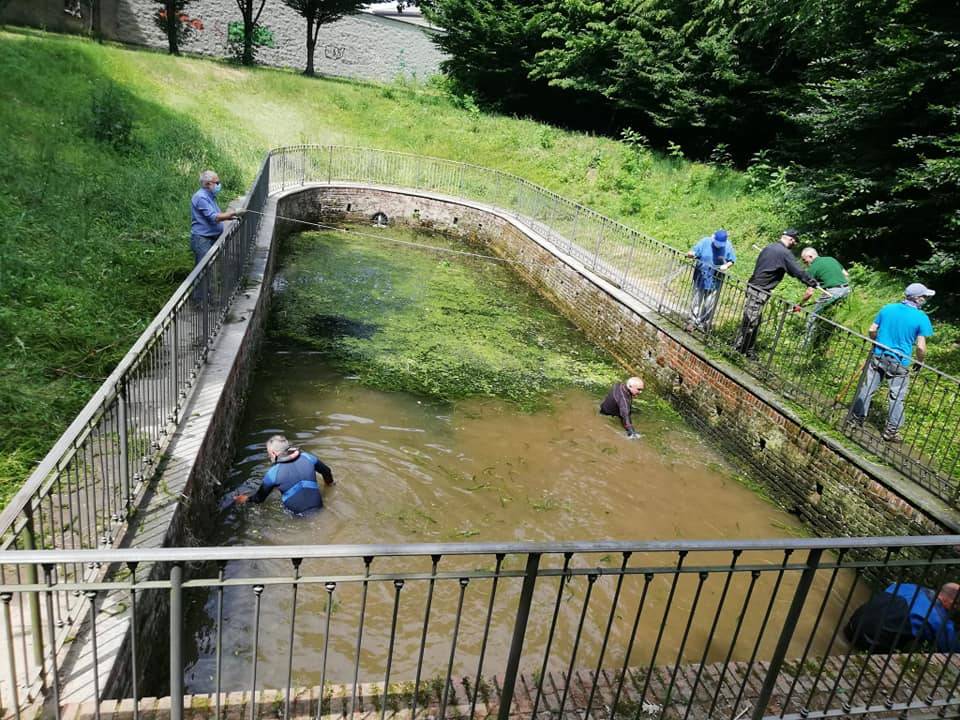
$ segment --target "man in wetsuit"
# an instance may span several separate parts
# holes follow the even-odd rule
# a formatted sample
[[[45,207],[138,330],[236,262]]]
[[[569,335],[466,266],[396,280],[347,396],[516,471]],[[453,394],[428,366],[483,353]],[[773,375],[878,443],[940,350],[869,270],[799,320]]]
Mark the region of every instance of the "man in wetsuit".
[[[334,484],[333,474],[329,467],[312,454],[290,447],[289,441],[283,435],[275,435],[267,441],[266,448],[273,464],[264,477],[258,489],[254,493],[238,492],[234,497],[234,503],[243,504],[249,501],[259,503],[266,499],[274,488],[279,488],[284,507],[296,515],[323,506],[322,496],[316,478],[318,472],[323,478],[326,485]]]
[[[818,282],[800,266],[790,250],[798,240],[798,230],[788,229],[781,234],[780,239],[763,248],[757,258],[753,273],[748,281],[742,321],[734,342],[734,349],[751,359],[756,359],[755,344],[759,333],[763,309],[773,291],[782,280],[785,274],[789,274],[809,287],[818,287]]]
[[[611,416],[619,416],[628,438],[633,439],[639,437],[633,426],[631,421],[632,399],[642,391],[644,387],[643,379],[637,377],[631,377],[624,383],[615,384],[603,401],[600,407],[600,414]]]

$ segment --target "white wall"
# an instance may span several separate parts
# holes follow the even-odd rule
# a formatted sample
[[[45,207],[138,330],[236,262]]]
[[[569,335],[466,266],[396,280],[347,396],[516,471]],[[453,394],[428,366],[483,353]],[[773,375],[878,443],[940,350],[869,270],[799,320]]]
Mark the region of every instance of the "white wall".
[[[400,20],[360,12],[321,29],[315,55],[315,71],[322,74],[379,81],[390,81],[400,76],[422,79],[439,73],[444,54],[429,40],[435,31]],[[153,19],[161,6],[151,0],[101,0],[102,31],[107,39],[165,49],[167,44],[165,35]],[[259,48],[257,57],[259,64],[304,69],[306,61],[306,21],[280,0],[268,0],[259,21],[272,31],[276,47]],[[235,0],[195,0],[187,7],[187,14],[201,25],[181,46],[182,51],[220,57],[227,57],[227,30],[229,23],[241,19]],[[64,13],[64,0],[13,0],[6,5],[0,17],[5,23],[41,26],[54,31],[79,32],[89,29],[89,17],[77,18]],[[81,2],[82,13],[88,13],[88,3]]]

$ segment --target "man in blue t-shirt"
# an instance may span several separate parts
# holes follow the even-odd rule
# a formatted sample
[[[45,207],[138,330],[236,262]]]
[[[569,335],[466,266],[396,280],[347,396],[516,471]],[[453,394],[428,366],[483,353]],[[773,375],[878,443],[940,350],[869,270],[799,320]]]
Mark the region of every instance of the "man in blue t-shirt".
[[[918,372],[926,353],[926,338],[932,336],[934,331],[928,315],[919,308],[936,293],[919,283],[913,283],[906,288],[903,302],[888,304],[880,310],[869,330],[869,336],[874,342],[874,348],[851,408],[850,421],[861,427],[869,411],[871,399],[885,379],[889,385],[890,403],[887,420],[882,437],[887,442],[902,442],[899,431],[904,421],[904,403],[909,383],[909,376],[914,344],[916,344],[916,363],[913,368]]]
[[[334,478],[329,467],[312,454],[290,447],[289,441],[283,435],[274,435],[267,441],[266,448],[273,465],[267,472],[256,491],[252,493],[241,490],[233,496],[233,501],[240,505],[249,502],[259,503],[266,499],[274,488],[280,489],[282,503],[286,509],[295,514],[322,507],[323,501],[316,478],[318,472],[328,486],[334,484]]]
[[[725,229],[717,229],[712,236],[704,237],[685,255],[696,260],[693,275],[693,295],[687,331],[698,329],[708,333],[715,312],[725,272],[736,260],[736,256]]]

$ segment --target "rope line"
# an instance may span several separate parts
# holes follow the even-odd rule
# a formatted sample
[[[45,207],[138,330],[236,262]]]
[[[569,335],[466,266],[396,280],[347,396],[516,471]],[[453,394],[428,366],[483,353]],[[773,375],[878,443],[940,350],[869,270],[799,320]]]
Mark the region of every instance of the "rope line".
[[[312,222],[283,216],[275,214],[270,215],[248,208],[247,213],[259,215],[263,217],[277,219],[309,226],[320,229],[334,231],[387,242],[438,252],[464,256],[510,264],[520,264],[515,261],[499,257],[457,250],[408,241],[360,231],[348,229],[338,226],[329,224]]]

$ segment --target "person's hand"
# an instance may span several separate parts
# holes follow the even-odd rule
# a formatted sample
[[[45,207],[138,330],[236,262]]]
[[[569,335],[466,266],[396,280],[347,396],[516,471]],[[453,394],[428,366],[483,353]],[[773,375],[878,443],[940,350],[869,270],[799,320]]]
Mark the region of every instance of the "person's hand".
[[[243,218],[248,212],[248,210],[244,208],[239,208],[241,209],[234,210],[234,218],[239,220]]]
[[[634,439],[638,439],[641,435],[634,430],[632,429],[627,431],[627,438],[632,440]]]
[[[237,493],[234,498],[234,502],[241,505],[247,503],[248,499],[248,495]]]
[[[802,306],[799,304],[795,304],[793,307],[792,312],[795,313],[800,313],[802,310]]]
[[[921,364],[915,362],[910,366],[910,370],[912,375],[917,376],[921,372],[922,366]]]

